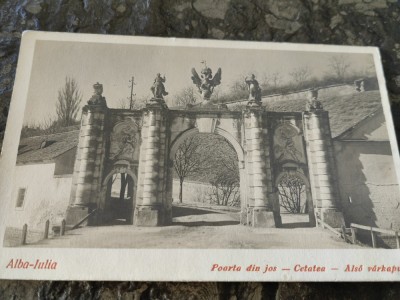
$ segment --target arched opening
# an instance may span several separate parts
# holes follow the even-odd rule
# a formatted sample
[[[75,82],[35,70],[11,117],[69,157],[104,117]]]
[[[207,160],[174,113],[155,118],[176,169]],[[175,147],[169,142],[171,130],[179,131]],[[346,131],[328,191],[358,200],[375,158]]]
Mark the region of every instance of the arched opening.
[[[239,224],[243,195],[241,190],[243,166],[242,160],[237,157],[243,158],[243,151],[240,145],[226,132],[222,130],[215,130],[215,133],[199,133],[197,129],[190,129],[179,136],[172,144],[170,151],[170,173],[173,178],[170,182],[170,199],[172,206],[172,212],[173,224],[191,226],[210,226],[233,225]],[[229,139],[222,135],[227,135]]]
[[[103,223],[110,224],[133,224],[133,212],[135,204],[135,199],[136,193],[135,188],[136,176],[129,170],[114,170],[106,177],[103,183],[104,202],[103,213]]]
[[[315,226],[315,221],[312,197],[309,182],[305,175],[300,170],[285,170],[277,177],[276,184],[276,194],[277,204],[275,210],[279,213],[281,221],[281,226],[285,228],[310,227]]]

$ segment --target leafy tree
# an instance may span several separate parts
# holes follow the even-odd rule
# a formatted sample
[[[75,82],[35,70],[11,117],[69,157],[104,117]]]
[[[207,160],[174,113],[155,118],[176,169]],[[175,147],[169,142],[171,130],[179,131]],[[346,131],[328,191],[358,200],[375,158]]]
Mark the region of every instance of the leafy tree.
[[[80,108],[80,104],[82,100],[82,95],[79,89],[77,82],[72,78],[66,77],[65,84],[63,88],[59,89],[58,94],[58,101],[56,105],[57,123],[61,126],[70,126],[75,124],[77,116],[79,112]]]

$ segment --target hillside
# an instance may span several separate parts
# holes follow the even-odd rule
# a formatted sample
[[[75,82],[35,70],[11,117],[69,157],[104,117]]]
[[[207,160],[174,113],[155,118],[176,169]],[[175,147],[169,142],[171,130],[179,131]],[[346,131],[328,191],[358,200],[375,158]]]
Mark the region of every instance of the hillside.
[[[334,96],[320,99],[325,110],[329,112],[332,137],[336,137],[349,128],[353,126],[367,116],[381,108],[381,100],[379,90],[371,91],[346,95]],[[299,112],[304,111],[308,99],[304,98],[303,99],[289,100],[270,100],[265,106],[267,111],[275,111],[282,112],[297,111]]]

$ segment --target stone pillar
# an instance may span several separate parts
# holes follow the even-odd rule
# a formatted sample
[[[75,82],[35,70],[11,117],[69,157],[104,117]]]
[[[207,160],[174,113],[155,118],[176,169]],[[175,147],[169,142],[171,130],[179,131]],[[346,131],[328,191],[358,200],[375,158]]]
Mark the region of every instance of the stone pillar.
[[[173,165],[173,161],[167,157],[166,164],[165,187],[165,205],[164,203],[165,224],[170,224],[172,221],[172,202],[173,194],[172,196],[173,190],[173,174],[174,170]]]
[[[67,210],[67,214],[66,219],[67,225],[74,225],[82,219],[94,209],[97,207],[97,203],[100,193],[102,176],[102,172],[105,148],[104,133],[104,128],[107,112],[108,111],[104,97],[101,96],[102,92],[102,85],[98,83],[94,85],[95,91],[95,95],[89,100],[87,105],[82,109],[81,125],[77,153],[74,168],[73,180],[72,184],[70,205]]]
[[[165,124],[166,120],[165,115],[167,107],[162,99],[152,99],[146,107],[145,113],[143,117],[146,118],[145,122],[147,129],[146,137],[141,148],[141,158],[140,163],[145,165],[140,167],[139,177],[138,181],[142,185],[140,189],[138,187],[138,193],[140,192],[135,210],[134,224],[137,226],[159,226],[164,224],[164,198],[165,193],[161,190],[164,184],[165,146]]]
[[[245,165],[244,161],[239,161],[239,167],[240,187],[240,196],[241,206],[240,223],[246,225],[248,224],[248,204],[247,193],[248,189],[246,179],[246,172]]]
[[[275,227],[274,218],[271,205],[268,198],[267,183],[265,148],[263,141],[262,120],[262,114],[263,110],[260,106],[257,105],[253,106],[249,106],[246,115],[246,144],[247,150],[248,172],[249,198],[253,204],[252,211],[252,225],[255,227]]]
[[[333,227],[341,227],[344,223],[343,213],[338,209],[339,197],[339,193],[336,179],[337,175],[331,135],[328,112],[321,109],[315,109],[303,114],[305,134],[307,145],[307,151],[311,188],[316,209],[320,215],[322,220]]]

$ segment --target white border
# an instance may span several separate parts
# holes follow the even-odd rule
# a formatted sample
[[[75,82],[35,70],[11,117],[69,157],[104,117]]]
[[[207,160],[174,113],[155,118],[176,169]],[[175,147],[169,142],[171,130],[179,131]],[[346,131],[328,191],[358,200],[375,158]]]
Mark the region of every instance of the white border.
[[[64,280],[141,280],[164,281],[400,281],[400,272],[392,273],[388,272],[376,273],[367,271],[366,267],[374,264],[400,267],[400,250],[370,249],[339,250],[291,249],[280,250],[198,249],[194,250],[184,249],[163,250],[149,249],[83,249],[31,248],[27,247],[17,248],[0,247],[0,278],[15,279]],[[281,50],[292,51],[311,51],[353,53],[368,53],[373,55],[378,78],[384,112],[397,173],[399,178],[400,160],[385,82],[378,49],[374,47],[337,46],[235,41],[215,41],[192,39],[110,36],[87,34],[24,32],[22,40],[17,72],[0,162],[0,204],[3,209],[0,212],[0,237],[4,237],[4,216],[10,205],[12,178],[24,112],[27,96],[35,44],[36,40],[70,41],[92,43],[106,43],[198,47]],[[5,269],[11,258],[33,261],[37,259],[57,261],[57,270],[39,270]],[[296,264],[325,266],[328,270],[323,273],[297,272],[280,270],[286,267],[293,269]],[[266,264],[279,267],[277,273],[247,272],[243,270],[250,264],[256,264],[263,268]],[[242,265],[242,272],[212,272],[211,268],[214,263],[222,265]],[[364,265],[363,272],[345,272],[346,264],[355,265]]]

